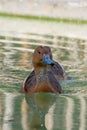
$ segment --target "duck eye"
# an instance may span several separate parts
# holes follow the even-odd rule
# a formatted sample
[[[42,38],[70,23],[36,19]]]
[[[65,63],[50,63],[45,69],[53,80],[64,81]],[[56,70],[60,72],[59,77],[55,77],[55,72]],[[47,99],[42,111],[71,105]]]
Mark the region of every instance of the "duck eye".
[[[42,54],[40,53],[42,52],[38,51],[39,54]]]

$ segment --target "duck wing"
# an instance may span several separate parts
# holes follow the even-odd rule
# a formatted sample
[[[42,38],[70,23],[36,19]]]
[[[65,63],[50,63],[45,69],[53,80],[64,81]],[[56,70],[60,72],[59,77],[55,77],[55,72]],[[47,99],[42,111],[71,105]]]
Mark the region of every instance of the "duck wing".
[[[61,93],[62,91],[61,85],[60,84],[55,77],[52,71],[48,71],[48,82],[49,80],[51,90],[56,93]]]
[[[52,66],[51,67],[52,70],[55,76],[59,79],[65,79],[66,75],[64,70],[60,63],[54,61],[54,65]]]
[[[22,88],[23,92],[28,93],[28,92],[32,92],[32,91],[36,85],[36,79],[34,69],[26,78],[23,83],[22,86]]]

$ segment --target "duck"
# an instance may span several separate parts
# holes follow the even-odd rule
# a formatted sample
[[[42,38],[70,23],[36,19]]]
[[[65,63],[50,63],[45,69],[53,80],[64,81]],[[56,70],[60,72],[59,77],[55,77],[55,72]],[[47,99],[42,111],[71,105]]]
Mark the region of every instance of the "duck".
[[[38,46],[34,51],[32,58],[32,63],[34,68],[31,72],[24,80],[21,86],[23,92],[26,93],[43,92],[48,92],[57,93],[61,94],[62,92],[62,88],[59,82],[59,80],[65,80],[66,78],[66,74],[64,70],[64,69],[60,63],[54,60],[53,61],[53,57],[51,49],[49,46]]]

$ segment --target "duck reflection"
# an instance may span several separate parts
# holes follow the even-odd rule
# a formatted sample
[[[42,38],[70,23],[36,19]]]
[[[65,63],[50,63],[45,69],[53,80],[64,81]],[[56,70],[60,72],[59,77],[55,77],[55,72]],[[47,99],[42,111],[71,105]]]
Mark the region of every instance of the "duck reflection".
[[[47,113],[48,115],[50,109],[52,109],[51,112],[54,111],[56,99],[56,95],[51,93],[47,94],[49,93],[36,93],[32,94],[26,94],[25,96],[25,100],[27,104],[26,103],[27,107],[27,115],[28,113],[27,118],[28,123],[26,124],[28,124],[27,127],[28,127],[27,129],[31,128],[29,129],[32,130],[48,130],[51,126],[52,128],[52,120],[53,122],[52,118],[51,120],[52,116],[50,112],[50,116],[47,116]]]

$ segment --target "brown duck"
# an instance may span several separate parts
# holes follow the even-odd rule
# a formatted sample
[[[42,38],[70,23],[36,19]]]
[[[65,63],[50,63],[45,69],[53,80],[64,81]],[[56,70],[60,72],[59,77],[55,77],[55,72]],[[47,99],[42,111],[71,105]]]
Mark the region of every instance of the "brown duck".
[[[51,49],[47,46],[38,46],[35,50],[33,56],[32,61],[34,68],[35,69],[31,72],[29,76],[27,76],[23,82],[21,87],[22,87],[23,92],[27,93],[40,92],[46,92],[61,93],[62,91],[61,85],[60,84],[58,80],[62,80],[66,79],[65,71],[64,70],[62,66],[57,62],[53,60],[52,55]]]

